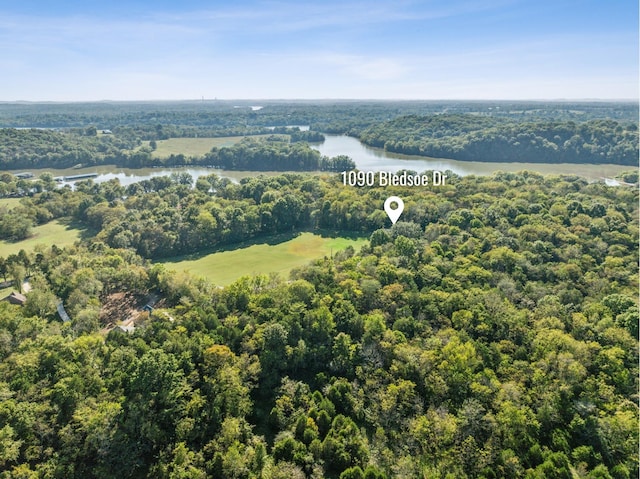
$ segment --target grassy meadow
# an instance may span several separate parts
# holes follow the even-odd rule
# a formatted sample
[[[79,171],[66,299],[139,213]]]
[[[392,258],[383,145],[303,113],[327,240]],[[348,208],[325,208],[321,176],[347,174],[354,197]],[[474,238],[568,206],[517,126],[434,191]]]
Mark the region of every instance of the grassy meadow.
[[[246,275],[277,273],[286,278],[292,269],[306,264],[312,260],[335,253],[346,248],[350,245],[357,250],[368,240],[364,238],[353,239],[342,237],[330,238],[306,232],[294,237],[278,242],[267,239],[267,243],[249,244],[232,249],[219,251],[204,255],[174,258],[163,262],[168,269],[172,270],[188,272],[193,275],[203,277],[218,285],[228,285],[240,277]]]
[[[60,247],[68,246],[72,245],[81,238],[82,230],[57,220],[55,220],[46,224],[34,227],[32,230],[32,236],[21,241],[14,242],[6,241],[0,241],[0,257],[6,257],[12,254],[17,254],[22,248],[26,251],[31,251],[38,245],[50,246],[54,244]]]
[[[16,206],[20,204],[21,198],[0,198],[0,209],[6,208],[9,210],[13,209]]]
[[[234,136],[230,137],[204,138],[171,138],[164,140],[160,140],[156,141],[157,146],[151,155],[156,158],[166,158],[173,154],[175,155],[182,154],[188,157],[202,157],[214,147],[230,147],[244,138],[244,136]],[[269,135],[256,135],[255,138],[262,137]],[[144,142],[148,145],[150,142]]]
[[[172,138],[165,140],[157,140],[157,148],[153,151],[152,156],[158,158],[165,158],[173,154],[177,155],[182,154],[186,156],[199,157],[203,156],[207,153],[214,147],[224,147],[231,146],[241,140],[243,137],[240,136],[236,137],[204,138]]]

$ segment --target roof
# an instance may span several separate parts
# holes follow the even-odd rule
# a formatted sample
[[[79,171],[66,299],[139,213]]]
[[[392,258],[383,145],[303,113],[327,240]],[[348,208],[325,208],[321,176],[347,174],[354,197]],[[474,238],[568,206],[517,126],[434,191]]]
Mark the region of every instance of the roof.
[[[4,299],[6,300],[13,304],[17,304],[22,305],[26,302],[27,298],[23,294],[14,291],[7,297]]]

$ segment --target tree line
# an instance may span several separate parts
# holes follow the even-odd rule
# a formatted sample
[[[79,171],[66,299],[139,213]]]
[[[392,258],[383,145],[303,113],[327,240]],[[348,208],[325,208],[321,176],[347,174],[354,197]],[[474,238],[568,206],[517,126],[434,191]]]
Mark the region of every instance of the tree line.
[[[289,135],[291,142],[305,141],[310,142],[324,142],[324,136],[319,131],[302,130],[298,127],[276,126],[271,127],[242,125],[218,126],[214,124],[209,126],[196,126],[171,124],[167,125],[159,123],[154,125],[150,124],[127,125],[115,126],[112,131],[114,135],[131,140],[140,141],[165,140],[171,138],[212,138],[234,136],[250,136],[276,134]],[[70,131],[86,135],[88,128],[82,129],[70,129]]]
[[[66,129],[60,131],[36,129],[20,130],[8,128],[0,129],[0,166],[6,169],[17,169],[42,167],[65,168],[80,165],[112,164],[136,168],[148,166],[202,164],[202,158],[192,158],[179,154],[163,158],[154,157],[152,148],[143,145],[143,141],[154,142],[169,138],[256,135],[277,133],[289,135],[291,143],[324,141],[323,132],[356,135],[363,143],[398,153],[447,158],[466,161],[554,163],[609,163],[635,166],[638,162],[638,121],[623,119],[596,119],[585,121],[564,120],[531,121],[497,114],[493,109],[487,116],[471,110],[467,114],[433,113],[426,116],[417,114],[398,116],[405,112],[401,104],[361,105],[328,109],[326,119],[319,118],[309,131],[283,126],[265,126],[266,121],[240,122],[241,118],[217,121],[214,114],[209,124],[169,124],[144,122],[136,125],[115,125],[111,135],[98,135],[96,126]],[[313,153],[296,150],[295,159],[282,159],[293,170],[321,169],[339,171],[339,167],[320,163],[314,167]],[[252,167],[255,162],[253,158],[216,158],[215,152],[209,156],[220,164],[227,164],[236,169],[235,164],[246,163],[242,168]],[[266,159],[277,171],[286,169],[283,164]],[[187,121],[179,115],[173,120]],[[410,111],[421,110],[415,104]],[[256,170],[269,169],[259,165]],[[250,114],[265,114],[261,110]],[[285,111],[273,108],[283,115]]]
[[[319,152],[313,149],[305,142],[271,141],[257,140],[246,138],[230,147],[214,148],[202,158],[201,163],[230,170],[275,171],[341,171],[355,169],[355,163],[349,157],[342,155],[332,158],[321,156]]]
[[[620,122],[613,120],[594,120],[582,123],[570,121],[558,122],[516,122],[502,119],[456,115],[417,116],[413,115],[370,126],[359,134],[360,141],[368,145],[383,148],[392,152],[469,161],[550,163],[605,163],[638,166],[638,122]]]
[[[259,129],[237,128],[214,132],[204,131],[208,136],[241,135],[251,135],[280,133],[287,136],[287,141],[278,143],[248,140],[242,143],[243,147],[216,149],[204,157],[195,158],[173,153],[166,158],[153,157],[153,147],[143,146],[142,138],[151,142],[161,139],[180,137],[192,132],[188,129],[159,126],[150,129],[138,128],[123,128],[116,130],[116,134],[98,135],[95,128],[61,131],[37,129],[22,130],[14,129],[0,129],[0,167],[4,169],[57,168],[69,168],[80,164],[85,167],[107,164],[136,168],[154,166],[182,166],[190,164],[223,167],[229,169],[275,170],[299,170],[306,171],[313,170],[336,171],[353,168],[353,162],[323,158],[308,146],[307,141],[324,141],[324,136],[317,132],[301,131],[297,128]],[[240,155],[245,154],[252,154],[246,157]]]
[[[157,126],[220,129],[247,127],[284,127],[288,125],[309,125],[314,130],[343,134],[349,132],[357,134],[369,125],[408,115],[461,114],[497,118],[507,118],[516,121],[551,120],[583,122],[594,119],[612,119],[622,121],[638,121],[638,102],[555,102],[533,101],[314,101],[284,101],[268,100],[260,102],[261,109],[255,110],[253,101],[205,100],[201,101],[142,102],[35,103],[17,103],[3,102],[0,106],[0,127],[41,128],[85,128],[90,124],[99,129],[115,129],[120,127],[153,128]]]
[[[48,167],[53,168],[67,168],[80,164],[91,166],[99,164],[121,164],[126,163],[128,151],[134,149],[137,145],[135,141],[124,138],[108,136],[98,137],[75,133],[41,129],[20,129],[0,129],[0,168],[4,170],[11,169],[24,169]]]

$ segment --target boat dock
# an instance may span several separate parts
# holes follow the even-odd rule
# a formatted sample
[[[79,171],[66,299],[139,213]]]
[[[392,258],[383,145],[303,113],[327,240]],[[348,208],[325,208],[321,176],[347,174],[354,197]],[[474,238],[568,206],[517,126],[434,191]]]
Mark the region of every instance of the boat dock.
[[[30,172],[23,172],[21,173],[15,173],[14,176],[15,177],[19,179],[29,179],[34,177],[34,174]]]
[[[83,179],[93,178],[98,176],[98,173],[84,173],[86,174],[82,174],[67,176],[62,177],[63,182],[64,181],[75,181]]]

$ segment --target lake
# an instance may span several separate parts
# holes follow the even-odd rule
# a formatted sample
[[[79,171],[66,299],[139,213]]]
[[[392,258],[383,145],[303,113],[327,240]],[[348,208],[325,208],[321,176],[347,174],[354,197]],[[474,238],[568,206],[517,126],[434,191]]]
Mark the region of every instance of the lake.
[[[347,155],[354,160],[358,169],[366,171],[396,171],[405,169],[420,172],[427,170],[451,171],[461,176],[472,175],[489,175],[496,171],[516,172],[526,170],[547,174],[557,174],[578,175],[591,180],[606,180],[608,184],[617,184],[611,178],[634,167],[619,165],[518,163],[503,163],[473,162],[405,155],[387,152],[382,149],[366,147],[356,138],[337,135],[326,135],[326,142],[310,145],[322,154],[331,157],[339,155]],[[96,182],[102,182],[117,178],[123,186],[127,185],[157,176],[165,176],[177,172],[188,172],[194,179],[214,173],[237,182],[243,178],[260,174],[274,175],[282,172],[234,171],[198,167],[164,168],[141,168],[137,169],[123,168],[111,165],[75,169],[30,169],[37,176],[44,172],[51,172],[55,177],[75,175],[86,173],[97,173],[98,177],[92,178]],[[61,184],[73,184],[71,181]]]

